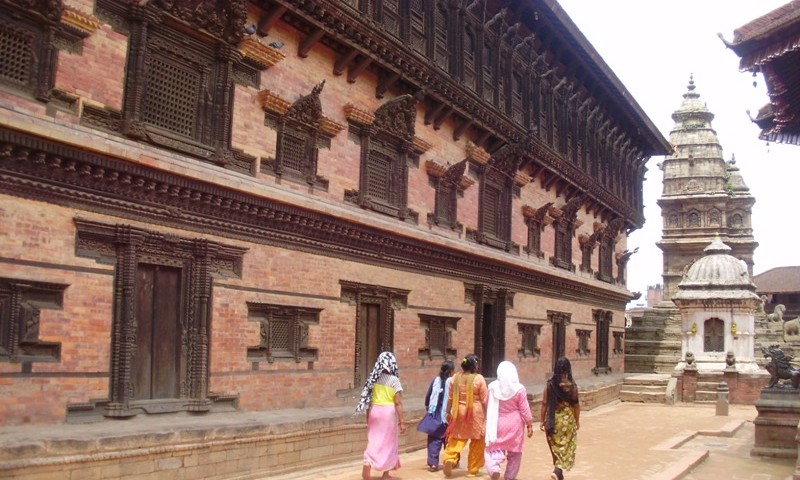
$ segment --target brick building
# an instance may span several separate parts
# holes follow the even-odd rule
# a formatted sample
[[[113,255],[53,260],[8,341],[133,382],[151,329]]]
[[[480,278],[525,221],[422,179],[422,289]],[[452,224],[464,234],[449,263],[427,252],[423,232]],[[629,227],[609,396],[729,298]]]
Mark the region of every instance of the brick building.
[[[641,191],[647,158],[666,154],[670,146],[556,2],[436,1],[230,1],[152,1],[72,0],[40,2],[1,0],[0,19],[0,319],[0,424],[58,423],[176,412],[252,411],[352,404],[379,350],[396,352],[407,392],[421,395],[442,359],[478,352],[488,376],[502,359],[516,361],[523,381],[542,382],[557,355],[569,355],[577,377],[623,371],[624,309],[631,296],[625,285],[626,237],[644,222]]]

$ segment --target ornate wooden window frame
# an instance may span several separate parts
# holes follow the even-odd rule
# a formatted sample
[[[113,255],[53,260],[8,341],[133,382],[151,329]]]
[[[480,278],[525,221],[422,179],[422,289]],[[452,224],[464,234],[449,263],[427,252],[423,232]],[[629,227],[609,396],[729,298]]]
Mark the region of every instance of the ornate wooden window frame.
[[[454,359],[457,355],[457,351],[452,345],[452,333],[457,330],[457,325],[461,317],[456,317],[424,314],[419,313],[420,325],[425,329],[425,347],[419,349],[419,356],[420,360],[439,360]]]
[[[31,362],[60,362],[61,343],[44,341],[39,339],[40,321],[40,313],[42,309],[61,309],[63,305],[63,294],[68,285],[0,277],[0,362],[22,363],[29,370]]]
[[[344,127],[333,122],[323,116],[320,95],[325,83],[324,79],[308,94],[301,97],[291,105],[287,105],[268,91],[261,92],[265,109],[265,124],[277,129],[277,145],[275,158],[262,159],[260,172],[273,174],[280,178],[298,179],[312,186],[327,190],[329,183],[328,179],[318,175],[319,148],[329,148],[331,139]],[[297,156],[296,150],[301,150],[300,158],[292,158]]]
[[[587,357],[591,354],[591,350],[589,347],[592,330],[582,329],[577,329],[575,330],[578,341],[578,345],[575,352],[578,357]]]
[[[114,300],[111,339],[111,355],[109,400],[102,402],[106,417],[128,417],[143,413],[158,413],[180,411],[205,412],[210,410],[213,398],[208,389],[210,333],[212,322],[213,277],[241,277],[243,256],[246,249],[221,244],[200,238],[187,238],[164,234],[125,224],[107,224],[76,218],[76,256],[94,258],[97,262],[115,265]],[[138,400],[134,397],[132,378],[133,355],[136,350],[135,277],[138,263],[153,263],[180,267],[183,272],[182,289],[186,308],[181,309],[182,343],[186,348],[181,352],[180,399]]]
[[[341,290],[340,300],[355,307],[355,321],[356,329],[355,336],[354,381],[353,385],[358,386],[362,378],[370,372],[360,372],[361,357],[363,353],[363,346],[359,344],[361,307],[362,303],[376,303],[382,306],[381,311],[384,316],[381,320],[384,324],[384,337],[380,339],[382,351],[394,351],[394,334],[395,312],[407,308],[409,290],[399,289],[381,286],[358,283],[344,280],[340,280]]]
[[[553,223],[555,238],[555,251],[551,261],[552,266],[574,272],[576,267],[572,262],[572,239],[575,235],[575,231],[579,227],[581,223],[577,218],[577,212],[583,204],[586,194],[577,194],[567,201],[567,203],[557,211]]]
[[[252,302],[248,302],[248,320],[260,322],[260,341],[258,345],[246,348],[248,361],[273,363],[277,360],[289,360],[298,363],[305,361],[311,363],[318,360],[318,348],[309,347],[308,342],[309,326],[319,325],[319,314],[323,309]]]
[[[351,138],[357,139],[361,146],[359,185],[359,190],[345,190],[345,201],[355,203],[363,208],[386,214],[414,224],[418,223],[418,213],[408,208],[408,173],[409,163],[418,167],[421,142],[415,137],[415,127],[417,96],[406,94],[389,101],[380,106],[373,115],[359,110],[351,105],[346,107],[346,114],[350,123]],[[375,187],[383,187],[383,192],[375,191]]]
[[[595,374],[607,374],[611,372],[611,366],[607,364],[610,356],[610,348],[609,339],[611,332],[611,327],[613,320],[613,312],[600,309],[593,309],[592,314],[593,322],[595,323],[597,335],[595,341],[595,354],[596,359],[595,366],[591,371]],[[601,337],[605,334],[605,338]]]
[[[238,82],[258,88],[259,72],[270,66],[239,50],[239,44],[243,42],[247,10],[244,2],[225,2],[221,8],[213,0],[197,0],[191,9],[182,2],[155,0],[144,3],[97,0],[96,13],[112,23],[112,27],[129,35],[128,60],[122,111],[115,129],[127,136],[186,154],[222,167],[255,175],[255,158],[231,147],[234,83]],[[172,86],[174,90],[159,98],[153,90],[154,85],[161,87]],[[159,82],[155,76],[160,71],[167,83]],[[85,123],[94,123],[90,111]]]
[[[538,344],[538,340],[541,335],[541,325],[537,324],[518,322],[518,328],[521,338],[521,344],[518,350],[518,354],[520,358],[526,358],[537,359],[541,357],[541,350]]]
[[[432,161],[428,161],[426,166],[431,182],[435,189],[434,211],[428,214],[428,223],[449,228],[460,231],[463,226],[457,219],[457,198],[463,195],[464,190],[473,184],[473,181],[464,175],[466,169],[467,159],[447,167]]]
[[[612,331],[613,337],[613,345],[612,354],[616,356],[624,355],[624,331]]]
[[[552,224],[554,218],[550,215],[553,202],[549,202],[535,209],[525,204],[522,208],[523,217],[528,228],[527,245],[523,248],[527,254],[542,259],[545,255],[541,248],[541,235],[546,226]]]
[[[50,1],[4,2],[3,7],[0,11],[0,36],[4,37],[2,44],[7,50],[0,51],[0,55],[4,60],[0,74],[0,85],[13,91],[30,94],[38,100],[46,102],[53,99],[59,49],[80,52],[82,40],[90,35],[90,31],[82,27],[77,17],[82,15],[69,9],[69,19],[64,15],[66,10],[61,0]],[[77,19],[72,23],[71,18]]]

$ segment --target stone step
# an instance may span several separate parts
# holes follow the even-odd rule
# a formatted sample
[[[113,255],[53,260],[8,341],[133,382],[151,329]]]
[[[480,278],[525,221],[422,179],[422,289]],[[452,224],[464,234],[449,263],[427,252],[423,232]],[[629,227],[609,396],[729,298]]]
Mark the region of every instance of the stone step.
[[[623,381],[623,387],[635,385],[638,386],[666,386],[671,376],[663,374],[644,374],[642,375],[633,375],[625,377]]]
[[[652,392],[631,392],[621,391],[620,393],[619,400],[623,402],[657,403],[665,403],[666,393],[663,391],[658,393]]]
[[[717,391],[699,390],[695,391],[695,403],[716,403],[717,399]]]
[[[641,393],[645,394],[656,393],[664,393],[666,389],[666,385],[635,385],[627,386],[623,385],[620,390],[620,394],[632,394]]]

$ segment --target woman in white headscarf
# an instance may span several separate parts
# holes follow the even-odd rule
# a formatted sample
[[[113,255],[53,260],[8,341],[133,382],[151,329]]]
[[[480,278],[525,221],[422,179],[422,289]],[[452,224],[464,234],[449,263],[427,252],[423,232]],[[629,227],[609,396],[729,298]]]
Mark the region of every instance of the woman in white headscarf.
[[[406,429],[402,399],[402,388],[399,378],[397,363],[394,355],[390,352],[381,352],[370,375],[365,382],[355,413],[357,415],[367,412],[367,446],[363,457],[362,480],[370,480],[371,469],[383,471],[382,480],[392,480],[389,472],[400,468],[398,433],[404,433]]]
[[[506,461],[505,480],[515,480],[520,468],[524,439],[523,427],[527,429],[527,437],[531,437],[533,432],[532,425],[533,418],[528,401],[526,389],[519,381],[518,374],[516,368],[511,362],[503,361],[497,367],[497,379],[489,384],[485,442],[485,464],[491,479],[496,480],[500,478],[501,464]]]

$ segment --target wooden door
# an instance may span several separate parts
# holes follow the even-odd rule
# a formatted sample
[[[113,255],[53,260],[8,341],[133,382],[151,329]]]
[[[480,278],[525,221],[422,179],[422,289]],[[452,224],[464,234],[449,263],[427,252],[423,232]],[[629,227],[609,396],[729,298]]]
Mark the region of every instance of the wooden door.
[[[609,337],[609,322],[608,318],[600,318],[597,322],[596,353],[596,373],[603,373],[608,372]]]
[[[171,398],[178,398],[180,378],[179,372],[181,345],[180,338],[181,280],[182,270],[179,268],[148,264],[139,264],[137,268],[135,289],[137,302],[136,309],[136,352],[132,367],[132,377],[134,384],[134,399],[141,400]]]
[[[358,330],[359,337],[357,342],[360,346],[358,377],[355,382],[357,388],[364,383],[370,374],[379,354],[381,353],[381,347],[383,335],[382,323],[381,306],[379,303],[362,303],[360,315],[359,319],[360,323]]]
[[[553,353],[552,364],[553,370],[555,367],[555,363],[558,358],[565,356],[566,348],[565,344],[566,334],[566,325],[564,321],[558,320],[553,323],[553,347],[552,349]]]
[[[704,330],[704,351],[709,352],[724,352],[724,323],[722,319],[713,318],[705,321]]]

